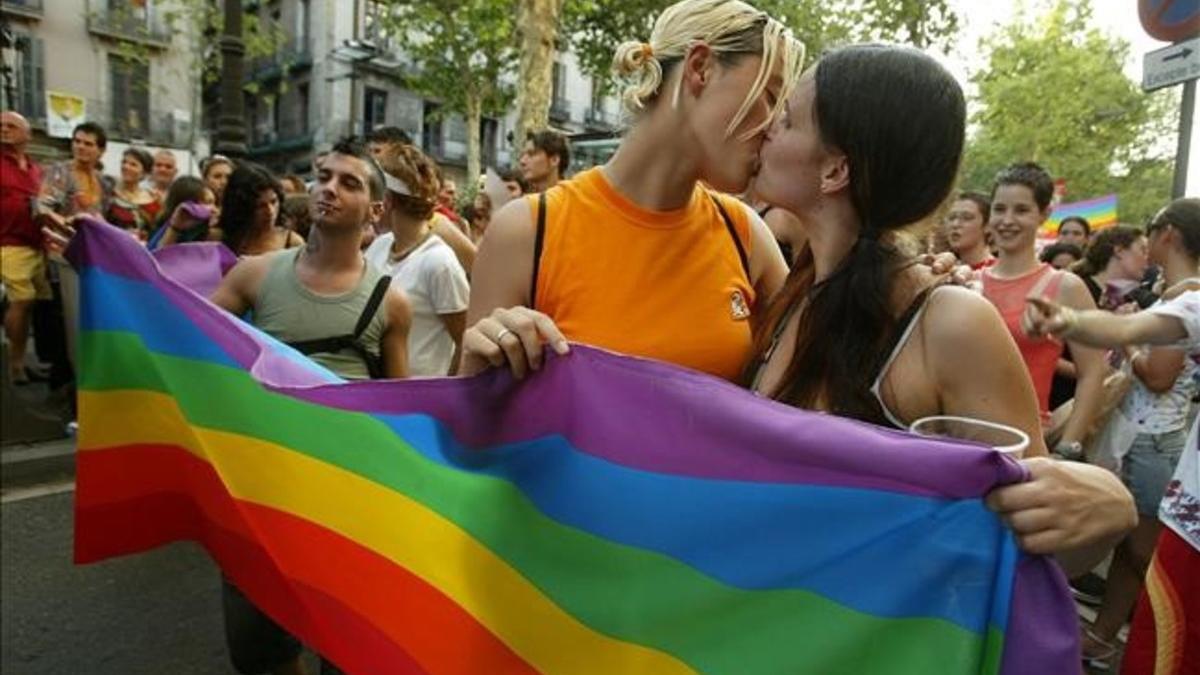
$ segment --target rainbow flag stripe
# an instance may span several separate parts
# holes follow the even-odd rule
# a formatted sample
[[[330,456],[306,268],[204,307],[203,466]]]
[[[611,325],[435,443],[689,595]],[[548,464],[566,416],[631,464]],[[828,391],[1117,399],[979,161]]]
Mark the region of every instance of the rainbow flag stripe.
[[[1088,220],[1092,231],[1103,229],[1117,224],[1117,205],[1118,201],[1116,193],[1104,196],[1077,202],[1060,204],[1054,207],[1050,216],[1043,225],[1039,234],[1043,236],[1056,237],[1059,224],[1064,219],[1071,216],[1081,216]]]
[[[221,271],[215,247],[195,248],[160,264],[123,233],[89,221],[67,253],[81,276],[80,426],[76,502],[76,560],[82,564],[186,539],[200,541],[235,584],[279,623],[349,673],[995,673],[1072,672],[1079,667],[1075,613],[1064,580],[1052,561],[1025,555],[980,498],[992,487],[1026,478],[1021,465],[980,447],[928,439],[777,405],[705,375],[579,346],[521,384],[496,371],[473,378],[346,383],[211,304],[187,285],[210,289]]]

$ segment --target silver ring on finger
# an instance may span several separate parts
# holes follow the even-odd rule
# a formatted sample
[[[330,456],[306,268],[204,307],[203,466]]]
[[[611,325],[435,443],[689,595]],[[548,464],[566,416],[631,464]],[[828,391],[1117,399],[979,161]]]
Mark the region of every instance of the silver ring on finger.
[[[509,329],[505,328],[497,334],[494,340],[497,344],[500,343],[505,336],[513,334],[513,332]]]

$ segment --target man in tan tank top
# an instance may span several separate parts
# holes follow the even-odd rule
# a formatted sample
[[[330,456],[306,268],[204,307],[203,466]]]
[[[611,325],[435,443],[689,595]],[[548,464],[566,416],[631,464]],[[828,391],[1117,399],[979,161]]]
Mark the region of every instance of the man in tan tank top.
[[[321,337],[330,337],[351,334],[370,297],[370,287],[380,275],[368,265],[359,247],[362,228],[377,221],[383,213],[384,178],[361,142],[348,140],[340,142],[321,162],[313,192],[316,211],[313,232],[305,247],[242,259],[226,276],[211,301],[239,317],[252,309],[254,323],[285,342],[298,333],[314,330],[300,317],[319,317]],[[223,588],[227,643],[234,666],[240,672],[303,673],[300,643],[254,606],[226,579]],[[369,352],[378,349],[386,378],[407,376],[406,344],[412,314],[407,300],[400,290],[390,287],[363,338],[377,340],[378,345],[363,345]],[[366,365],[353,363],[353,352],[316,359],[344,377],[361,377]],[[270,296],[277,299],[264,318],[262,302]],[[286,262],[289,269],[279,269]]]

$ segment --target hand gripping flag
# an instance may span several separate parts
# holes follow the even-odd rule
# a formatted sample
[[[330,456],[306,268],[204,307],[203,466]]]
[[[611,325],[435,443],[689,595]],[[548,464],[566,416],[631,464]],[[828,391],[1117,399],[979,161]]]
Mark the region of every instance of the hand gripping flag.
[[[176,279],[209,289],[220,270],[213,247],[172,255],[170,273],[124,232],[88,221],[67,253],[81,276],[80,427],[76,503],[76,561],[86,563],[183,540],[198,540],[246,595],[289,631],[350,673],[793,673],[1030,674],[1078,672],[1077,624],[1064,580],[1051,560],[1025,555],[980,498],[992,487],[1026,478],[1021,465],[983,447],[919,437],[763,401],[733,385],[675,367],[579,347],[520,384],[499,370],[468,379],[344,382],[212,304]]]

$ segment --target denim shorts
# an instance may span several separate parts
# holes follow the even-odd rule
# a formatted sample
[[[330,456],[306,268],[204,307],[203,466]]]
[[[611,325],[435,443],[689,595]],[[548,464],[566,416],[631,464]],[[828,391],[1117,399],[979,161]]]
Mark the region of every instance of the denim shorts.
[[[1133,495],[1137,510],[1140,515],[1156,516],[1167,485],[1173,475],[1187,440],[1187,429],[1173,431],[1159,434],[1141,433],[1136,436],[1122,464],[1122,479]]]

